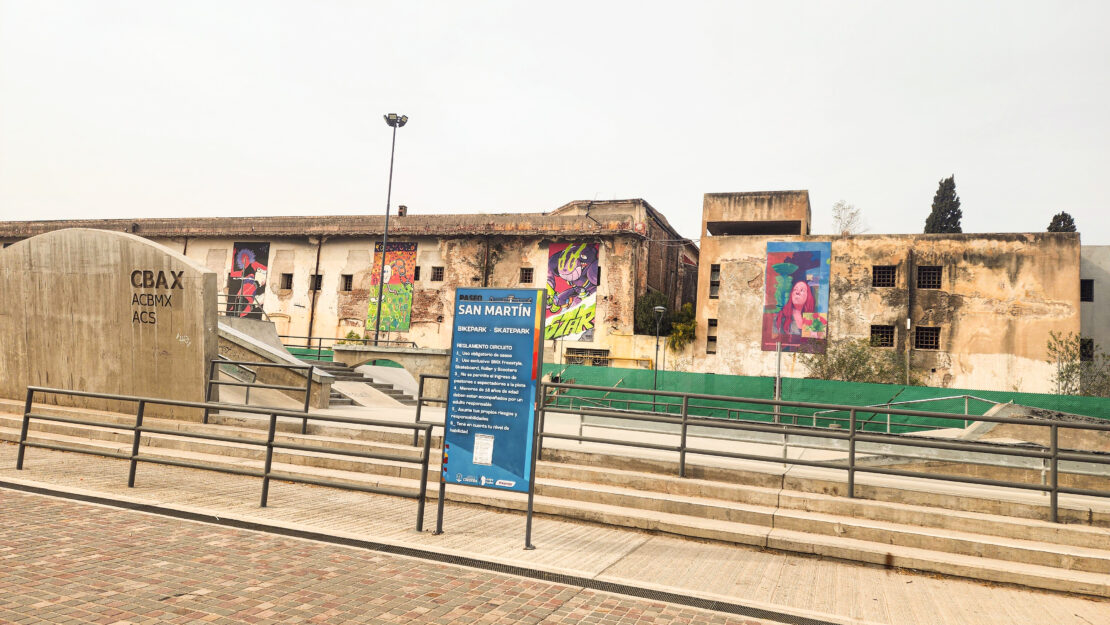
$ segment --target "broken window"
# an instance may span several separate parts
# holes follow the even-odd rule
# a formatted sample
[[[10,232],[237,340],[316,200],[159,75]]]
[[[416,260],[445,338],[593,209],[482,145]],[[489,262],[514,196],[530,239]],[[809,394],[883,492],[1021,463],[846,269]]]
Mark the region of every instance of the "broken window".
[[[348,292],[353,290],[353,274],[341,274],[341,291]]]
[[[284,290],[288,290],[293,288],[293,273],[282,273],[281,275],[280,288]]]
[[[719,299],[720,277],[721,272],[720,270],[720,264],[712,264],[710,274],[709,299]]]
[[[436,282],[442,282],[444,279],[444,267],[440,266],[435,266],[432,268],[431,281]]]
[[[940,349],[940,327],[929,327],[919,326],[915,328],[914,349],[932,350],[936,350]]]
[[[894,325],[872,325],[871,330],[870,345],[876,347],[894,347]]]
[[[529,267],[521,267],[520,270],[520,284],[532,284],[534,276],[534,269]]]
[[[885,288],[894,287],[896,283],[896,270],[895,266],[889,265],[877,265],[872,267],[872,286],[875,287]]]
[[[715,354],[717,350],[717,319],[708,319],[706,353],[711,354]]]
[[[942,268],[939,266],[919,266],[917,269],[917,287],[923,289],[941,289]]]
[[[1094,302],[1094,279],[1080,279],[1080,302]]]

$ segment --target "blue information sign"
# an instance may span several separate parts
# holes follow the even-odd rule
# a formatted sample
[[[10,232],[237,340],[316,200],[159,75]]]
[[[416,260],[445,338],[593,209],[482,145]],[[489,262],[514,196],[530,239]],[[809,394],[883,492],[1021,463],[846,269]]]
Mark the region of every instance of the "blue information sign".
[[[540,373],[543,330],[544,290],[532,289],[459,288],[456,292],[454,323],[441,478],[449,483],[525,492],[529,490],[537,385]]]

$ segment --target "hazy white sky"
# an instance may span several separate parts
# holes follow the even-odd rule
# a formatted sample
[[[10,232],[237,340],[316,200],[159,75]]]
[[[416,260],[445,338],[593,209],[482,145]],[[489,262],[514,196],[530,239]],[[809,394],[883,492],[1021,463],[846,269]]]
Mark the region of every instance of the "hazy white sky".
[[[381,115],[396,111],[412,118],[398,134],[393,200],[419,213],[547,211],[577,199],[645,198],[687,236],[698,237],[703,192],[809,189],[816,233],[831,230],[830,206],[841,198],[859,207],[872,232],[921,232],[939,179],[955,173],[965,232],[1042,231],[1058,210],[1073,214],[1086,244],[1110,244],[1110,85],[1109,2],[1099,2],[473,2],[0,0],[0,220],[166,216],[382,214],[385,207],[391,133]]]

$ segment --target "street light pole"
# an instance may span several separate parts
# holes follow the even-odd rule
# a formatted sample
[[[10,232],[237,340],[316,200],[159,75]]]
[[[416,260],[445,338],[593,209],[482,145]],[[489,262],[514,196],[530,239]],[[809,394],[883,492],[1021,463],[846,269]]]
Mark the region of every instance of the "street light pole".
[[[654,370],[653,391],[657,391],[657,386],[659,363],[659,340],[661,324],[661,320],[666,312],[666,308],[662,306],[656,306],[653,310],[656,322],[656,332]],[[656,396],[653,395],[653,413],[655,410],[656,401]]]
[[[404,126],[408,120],[406,115],[389,114],[383,116],[387,124],[393,128],[389,177],[387,192],[387,202],[379,271],[379,291],[377,300],[374,345],[377,346],[379,342],[381,313],[382,304],[385,286],[384,277],[384,271],[386,251],[388,240],[388,232],[391,197],[392,176],[393,172],[396,135],[397,128]]]

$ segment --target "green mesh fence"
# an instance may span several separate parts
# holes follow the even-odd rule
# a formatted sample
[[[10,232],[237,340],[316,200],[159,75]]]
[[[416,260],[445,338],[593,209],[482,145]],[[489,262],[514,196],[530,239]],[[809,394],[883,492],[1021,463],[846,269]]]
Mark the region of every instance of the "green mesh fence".
[[[873,406],[890,404],[892,408],[954,414],[956,419],[933,418],[890,415],[889,431],[902,432],[937,427],[954,427],[960,420],[957,415],[980,416],[997,403],[1013,402],[1022,405],[1100,418],[1110,418],[1110,399],[1093,397],[860,383],[809,379],[783,378],[782,400],[790,401],[859,406]],[[544,364],[544,375],[558,375],[561,382],[642,391],[633,393],[621,391],[568,391],[553,399],[560,405],[602,406],[623,409],[653,410],[662,413],[681,414],[681,399],[652,396],[654,372],[650,370],[568,365]],[[658,390],[743,398],[773,399],[774,378],[659,371]],[[776,419],[771,407],[732,401],[690,400],[689,414],[696,416],[771,421]],[[812,409],[783,408],[778,420],[806,425],[828,426],[833,423],[846,423],[847,412],[816,411]],[[857,420],[866,431],[888,430],[887,413],[857,411]]]
[[[317,359],[325,361],[333,360],[333,353],[330,349],[317,350],[316,348],[296,347],[292,347],[286,346],[286,350],[294,356],[298,358],[302,358]]]

